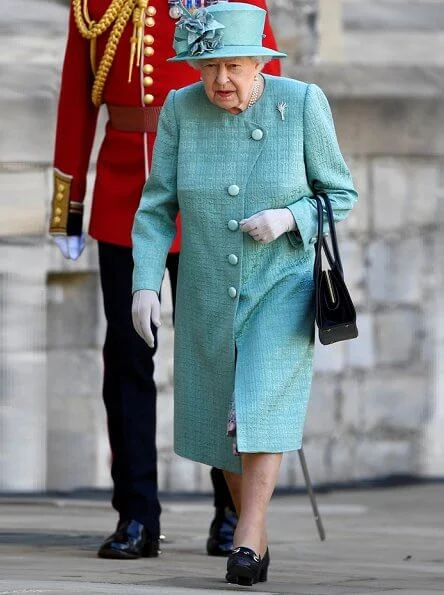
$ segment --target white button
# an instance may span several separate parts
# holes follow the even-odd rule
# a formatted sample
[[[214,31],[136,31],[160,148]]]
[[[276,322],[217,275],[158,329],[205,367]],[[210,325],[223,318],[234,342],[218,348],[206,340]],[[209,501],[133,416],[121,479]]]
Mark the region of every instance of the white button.
[[[229,287],[228,292],[229,296],[234,299],[237,295],[237,291],[235,287]]]
[[[238,263],[238,258],[235,254],[231,254],[228,256],[228,260],[229,264],[233,265],[237,265]]]
[[[234,184],[233,184],[228,187],[228,194],[231,196],[236,196],[239,194],[240,190],[238,186]]]
[[[229,220],[227,224],[229,230],[232,231],[237,231],[239,227],[239,225],[238,221],[234,220]]]
[[[253,139],[254,140],[258,141],[262,139],[263,137],[263,131],[260,129],[256,129],[252,131],[251,136]]]

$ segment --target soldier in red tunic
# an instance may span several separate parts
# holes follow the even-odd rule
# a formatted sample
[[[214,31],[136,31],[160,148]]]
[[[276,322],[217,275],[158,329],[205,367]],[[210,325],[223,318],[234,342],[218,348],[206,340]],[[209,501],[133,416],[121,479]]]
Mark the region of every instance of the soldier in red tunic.
[[[130,233],[144,183],[148,176],[160,109],[169,91],[198,81],[199,73],[184,63],[166,62],[174,54],[172,47],[176,19],[182,15],[179,0],[72,0],[71,5],[68,37],[60,90],[54,162],[54,192],[51,211],[50,232],[66,258],[77,259],[85,246],[82,224],[86,179],[100,104],[105,104],[108,115],[104,139],[98,156],[89,230],[89,234],[98,241],[99,264],[107,327],[103,351],[104,363],[103,397],[107,414],[110,443],[113,456],[111,472],[114,485],[112,504],[119,516],[116,531],[105,540],[98,552],[100,557],[125,559],[158,556],[160,504],[158,500],[155,434],[156,389],[153,378],[153,358],[155,350],[148,348],[131,326],[131,280],[133,267]],[[215,492],[216,516],[211,525],[207,548],[209,555],[227,555],[232,547],[232,534],[236,521],[231,500],[221,473],[213,468],[212,475]],[[174,301],[180,240],[180,224],[167,261]],[[275,47],[273,34],[268,21],[266,25],[267,47]],[[204,4],[204,0],[184,0],[189,11]],[[267,64],[266,72],[280,74],[278,61]],[[253,0],[252,4],[265,8],[265,0]]]

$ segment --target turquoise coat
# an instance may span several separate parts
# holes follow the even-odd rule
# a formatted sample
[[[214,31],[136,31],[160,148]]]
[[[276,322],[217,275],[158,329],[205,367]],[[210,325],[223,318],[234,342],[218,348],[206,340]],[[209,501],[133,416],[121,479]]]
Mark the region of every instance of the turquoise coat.
[[[210,103],[200,82],[169,94],[161,114],[150,177],[147,181],[133,227],[134,280],[133,290],[145,289],[160,290],[168,251],[175,232],[175,217],[180,208],[182,220],[182,242],[177,291],[175,345],[175,451],[184,457],[231,471],[240,471],[240,460],[232,453],[232,438],[226,436],[228,412],[234,397],[239,452],[282,452],[300,448],[312,376],[314,325],[313,267],[316,212],[312,189],[328,192],[337,221],[347,216],[356,198],[351,177],[339,149],[329,106],[324,94],[316,85],[265,75],[265,90],[257,103],[237,116]],[[285,234],[270,244],[262,245],[240,231],[238,222],[264,209],[289,207],[300,231]],[[276,105],[286,103],[282,117]]]

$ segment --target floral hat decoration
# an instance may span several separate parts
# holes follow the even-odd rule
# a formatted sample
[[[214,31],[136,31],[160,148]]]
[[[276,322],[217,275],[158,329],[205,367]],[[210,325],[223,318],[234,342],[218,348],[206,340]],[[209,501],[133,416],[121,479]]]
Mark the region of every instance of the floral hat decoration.
[[[266,11],[253,5],[237,2],[228,2],[224,1],[197,10],[191,13],[182,6],[182,16],[176,25],[173,46],[177,56],[168,60],[173,61],[189,61],[213,58],[220,58],[244,56],[264,56],[272,58],[285,57],[284,53],[267,48],[262,45]]]

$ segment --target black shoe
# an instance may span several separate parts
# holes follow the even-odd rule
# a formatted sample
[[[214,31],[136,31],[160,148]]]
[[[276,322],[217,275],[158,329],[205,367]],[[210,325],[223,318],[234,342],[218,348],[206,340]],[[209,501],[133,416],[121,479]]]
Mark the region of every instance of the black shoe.
[[[216,514],[210,526],[209,536],[207,540],[207,553],[211,556],[227,556],[233,551],[233,538],[238,519],[236,513],[226,506],[225,508],[216,509]]]
[[[270,564],[270,558],[269,551],[268,546],[266,552],[260,561],[260,564],[256,578],[253,583],[261,582],[265,582],[267,581],[269,562]]]
[[[254,551],[249,548],[243,547],[237,547],[230,555],[227,562],[227,566],[226,581],[230,583],[246,586],[250,586],[254,583],[258,582],[258,578],[261,570],[261,558]]]
[[[116,531],[106,539],[98,551],[98,557],[102,558],[117,559],[137,559],[143,557],[157,557],[159,553],[159,540],[153,540],[148,532],[142,524],[133,520],[119,522]]]

